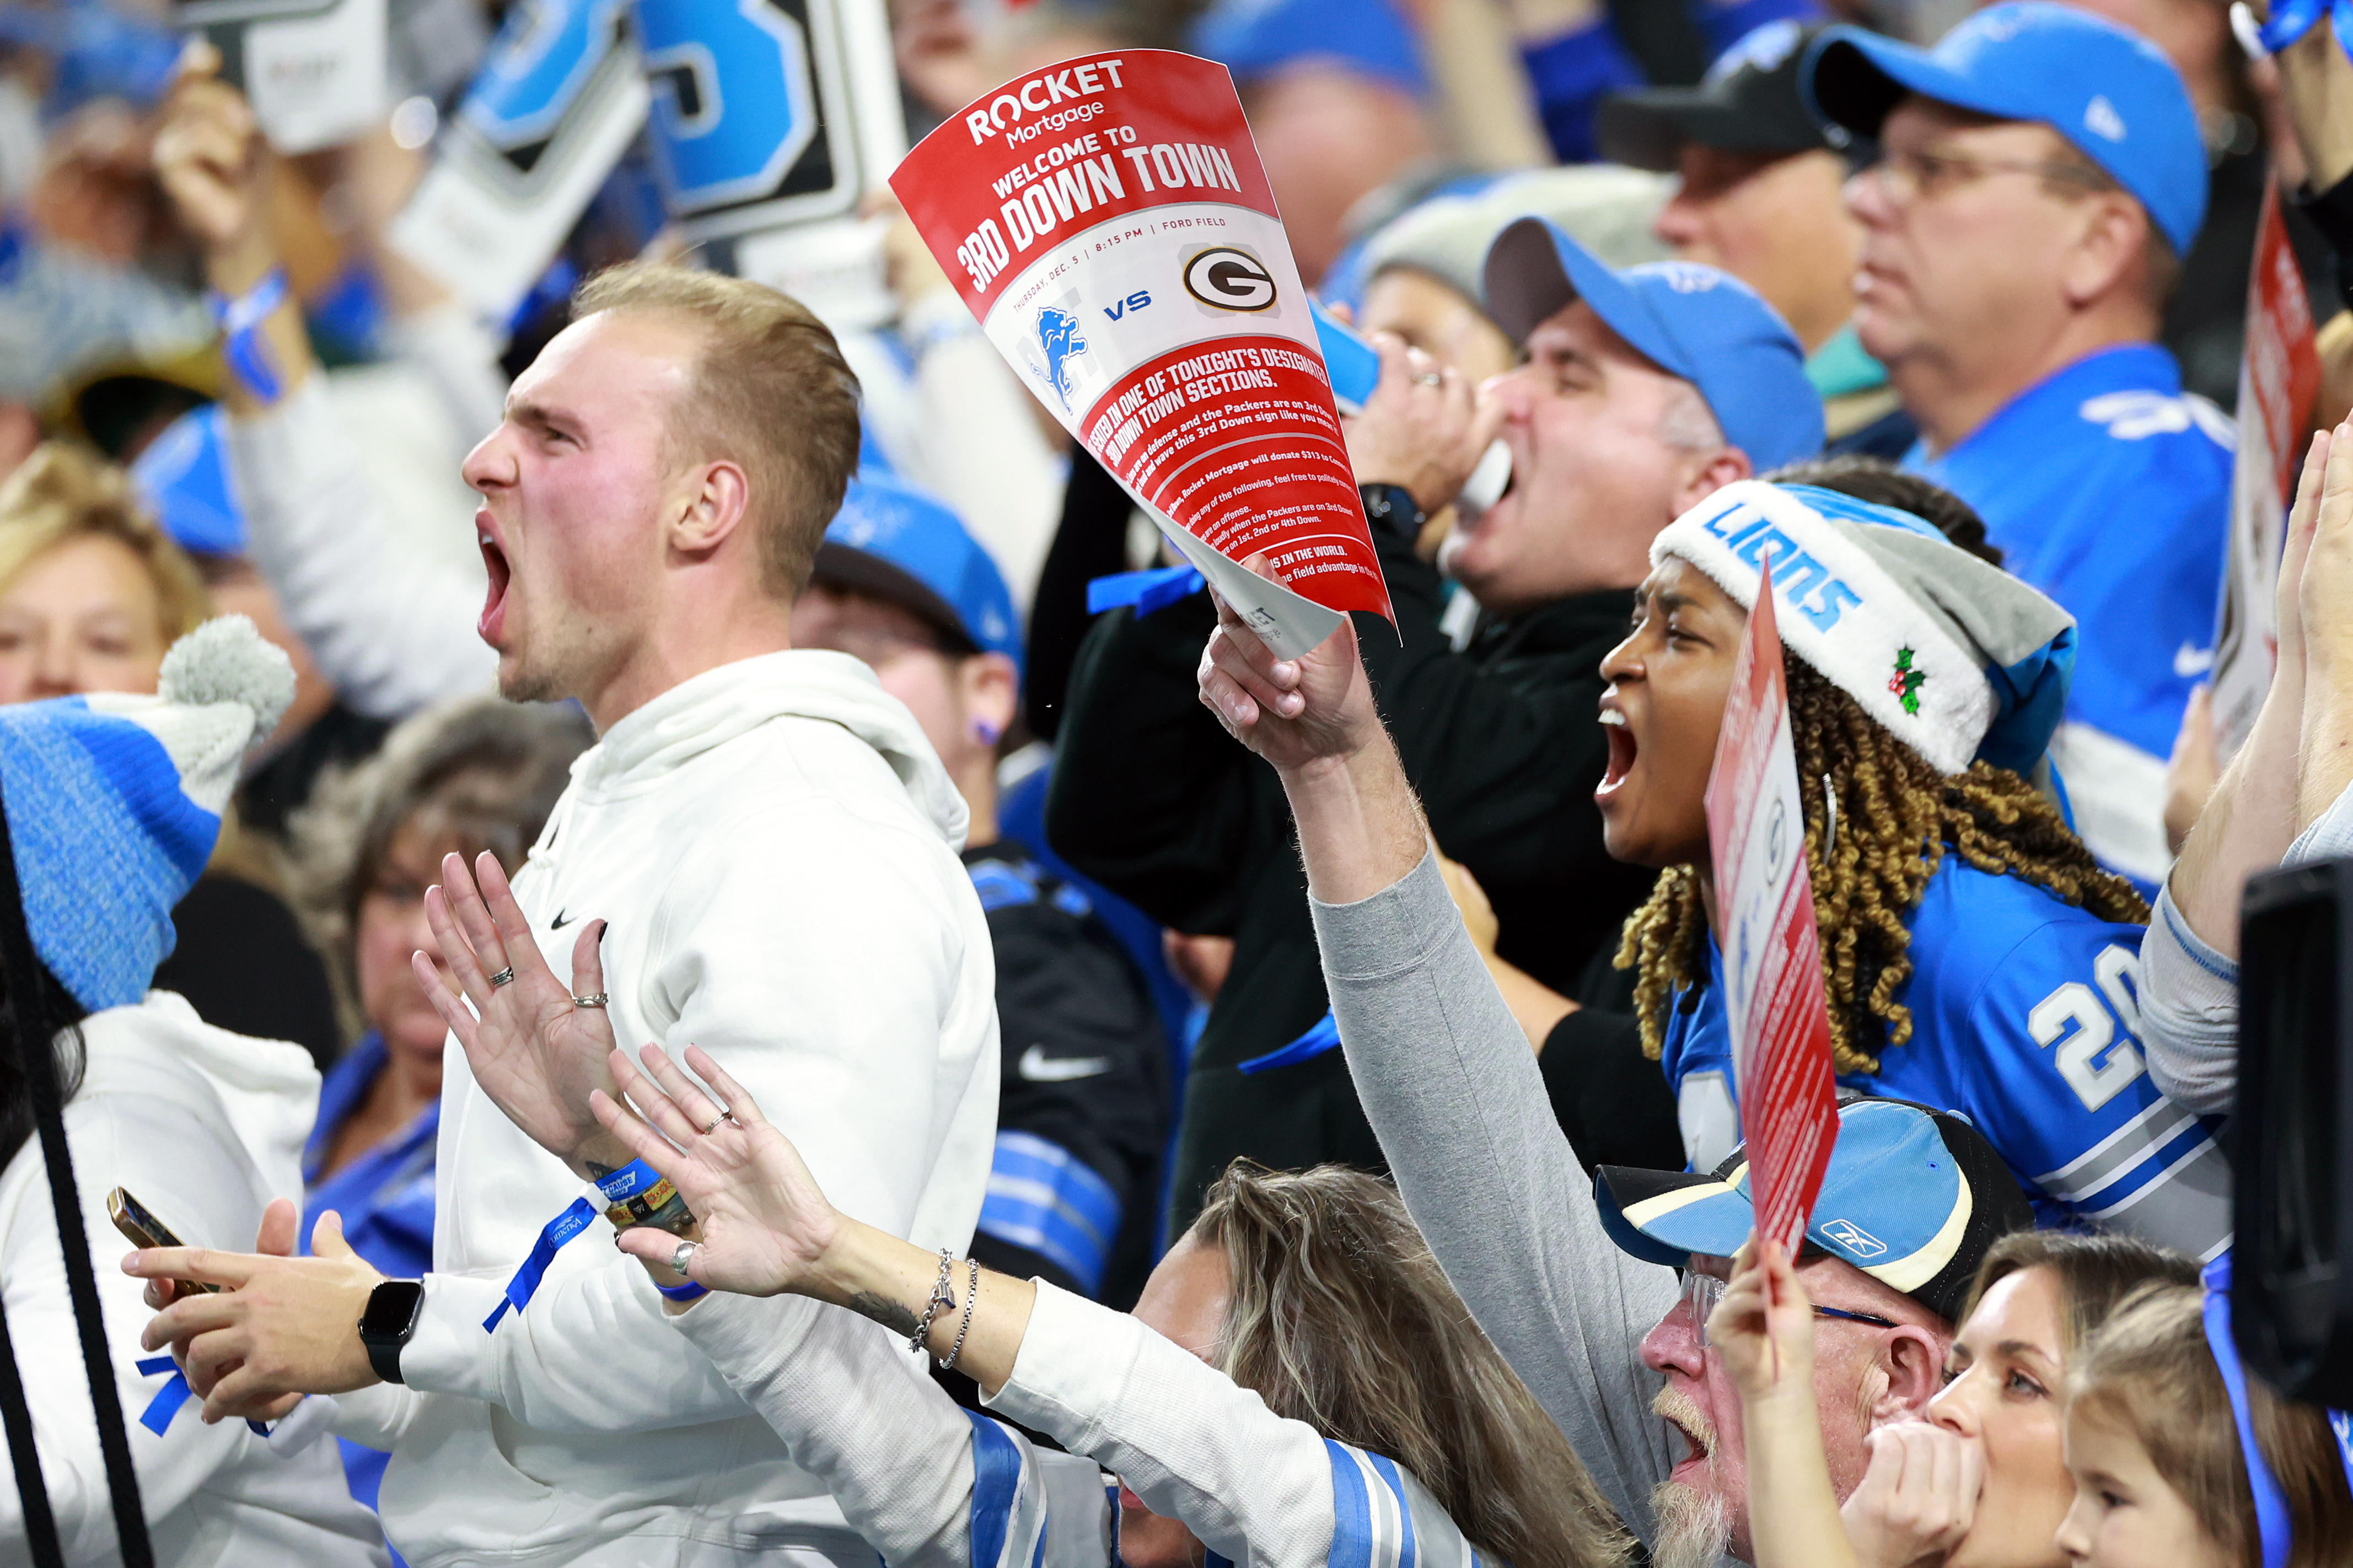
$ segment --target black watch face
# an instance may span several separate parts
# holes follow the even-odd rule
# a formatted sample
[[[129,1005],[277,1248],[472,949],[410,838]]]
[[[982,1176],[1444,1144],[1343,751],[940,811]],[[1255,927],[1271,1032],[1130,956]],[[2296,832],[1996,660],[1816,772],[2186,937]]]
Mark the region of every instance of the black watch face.
[[[362,1335],[392,1338],[405,1336],[409,1330],[422,1298],[421,1281],[387,1281],[373,1290],[359,1326]]]

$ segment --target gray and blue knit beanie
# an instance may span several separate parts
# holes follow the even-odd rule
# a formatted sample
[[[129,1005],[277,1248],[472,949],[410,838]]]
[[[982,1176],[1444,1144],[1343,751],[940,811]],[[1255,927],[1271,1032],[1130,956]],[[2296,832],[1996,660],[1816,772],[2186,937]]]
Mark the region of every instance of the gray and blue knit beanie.
[[[209,620],[174,645],[163,663],[157,695],[92,694],[0,707],[0,791],[31,942],[43,964],[90,1012],[138,1003],[177,939],[170,914],[210,858],[246,749],[272,730],[293,697],[294,677],[286,655],[263,640],[246,616]]]

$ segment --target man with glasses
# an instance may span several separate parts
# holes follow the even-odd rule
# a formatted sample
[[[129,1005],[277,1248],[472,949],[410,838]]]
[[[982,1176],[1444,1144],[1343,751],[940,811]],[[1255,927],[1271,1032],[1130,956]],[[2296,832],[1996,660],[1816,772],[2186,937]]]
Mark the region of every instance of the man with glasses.
[[[1816,1393],[1832,1482],[1842,1499],[1860,1482],[1868,1463],[1867,1433],[1892,1421],[1921,1418],[1937,1390],[1953,1329],[1984,1253],[2000,1236],[2032,1226],[2031,1208],[2003,1161],[1965,1120],[1904,1100],[1852,1099],[1841,1108],[1839,1134],[1797,1263],[1818,1321]],[[1659,1525],[1651,1558],[1663,1568],[1704,1564],[1727,1549],[1746,1559],[1747,1479],[1738,1392],[1710,1346],[1705,1324],[1729,1278],[1729,1258],[1755,1226],[1745,1145],[1707,1173],[1600,1167],[1595,1174],[1599,1226],[1632,1259],[1684,1269],[1682,1293],[1639,1344],[1641,1363],[1665,1378],[1651,1406],[1683,1438],[1685,1450],[1651,1495]]]
[[[2229,500],[2233,426],[2213,405],[2182,392],[2178,363],[2156,341],[2164,307],[2204,215],[2208,169],[2194,110],[2177,71],[2155,47],[2110,23],[2058,4],[2003,4],[1976,14],[1928,52],[1846,27],[1830,29],[1807,56],[1806,87],[1819,117],[1877,145],[1877,157],[1847,184],[1847,206],[1862,226],[1855,323],[1862,346],[1882,363],[1922,436],[1906,462],[1975,506],[2011,569],[2073,613],[2081,629],[2073,687],[2050,755],[2067,784],[2080,834],[2105,863],[2152,890],[2170,862],[2162,825],[2165,766],[2189,694],[2209,667]]]

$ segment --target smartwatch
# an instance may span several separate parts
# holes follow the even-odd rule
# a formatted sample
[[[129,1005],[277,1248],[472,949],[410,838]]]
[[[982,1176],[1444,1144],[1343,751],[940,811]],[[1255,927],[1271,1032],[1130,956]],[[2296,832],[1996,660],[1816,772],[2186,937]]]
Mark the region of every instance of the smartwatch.
[[[399,1363],[400,1352],[412,1336],[421,1315],[424,1292],[421,1280],[385,1280],[373,1289],[357,1330],[374,1372],[382,1379],[392,1384],[404,1384]]]
[[[1385,533],[1410,548],[1418,540],[1426,516],[1409,490],[1394,483],[1377,482],[1361,485],[1360,492],[1368,523],[1376,536]]]

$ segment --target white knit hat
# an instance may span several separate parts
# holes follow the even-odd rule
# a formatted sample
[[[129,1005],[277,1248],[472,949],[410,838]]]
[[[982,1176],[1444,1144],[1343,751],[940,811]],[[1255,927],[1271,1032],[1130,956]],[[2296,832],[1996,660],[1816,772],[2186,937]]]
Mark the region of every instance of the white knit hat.
[[[1860,704],[1866,713],[1944,773],[1961,773],[1978,757],[2024,774],[2035,767],[2058,721],[2073,670],[2074,623],[2064,610],[2031,587],[1948,542],[1934,527],[1906,512],[1818,488],[1746,480],[1723,488],[1660,532],[1651,547],[1653,566],[1672,554],[1697,567],[1745,608],[1753,608],[1765,561],[1771,563],[1781,638],[1790,650]]]

